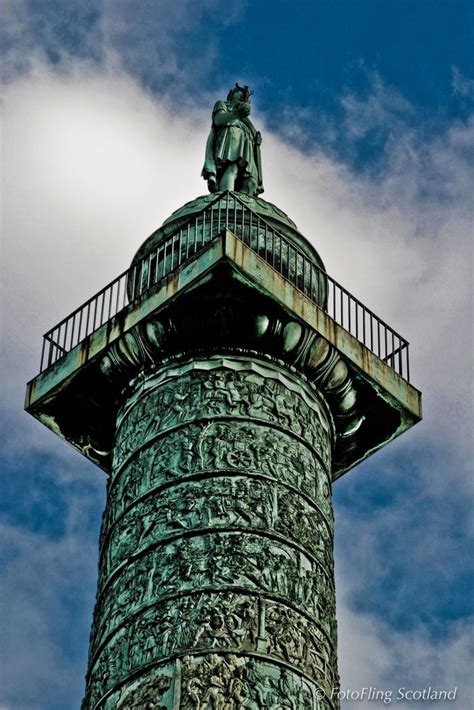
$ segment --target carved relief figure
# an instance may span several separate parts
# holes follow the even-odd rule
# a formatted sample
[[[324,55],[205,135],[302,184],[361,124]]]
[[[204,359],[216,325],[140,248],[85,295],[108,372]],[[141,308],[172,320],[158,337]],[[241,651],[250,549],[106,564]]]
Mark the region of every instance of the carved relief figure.
[[[117,704],[117,710],[166,710],[166,706],[161,703],[164,693],[171,685],[171,677],[167,675],[158,674],[135,688],[126,692]]]
[[[163,379],[152,380],[130,401],[119,422],[113,477],[108,487],[109,502],[101,533],[100,582],[90,646],[90,687],[95,700],[110,692],[116,700],[119,688],[142,667],[181,658],[182,678],[171,693],[157,691],[155,700],[124,690],[117,708],[152,707],[149,702],[167,706],[181,694],[180,708],[247,710],[316,709],[315,688],[329,688],[338,681],[330,675],[335,664],[331,638],[335,638],[332,536],[329,471],[331,444],[316,397],[311,401],[311,391],[297,388],[284,373],[268,377],[258,370],[219,366],[206,370],[195,369]],[[249,654],[265,654],[269,662],[251,661]],[[296,670],[280,670],[283,663]],[[300,675],[314,679],[314,687]]]
[[[183,374],[178,380],[164,383],[149,392],[132,406],[119,426],[114,453],[114,471],[118,471],[121,465],[134,450],[144,445],[158,433],[186,421],[191,421],[195,418],[216,418],[229,415],[260,419],[286,426],[289,430],[304,438],[315,448],[327,464],[329,453],[321,442],[326,440],[320,421],[321,411],[316,413],[301,397],[278,381],[256,374],[222,368],[211,372],[197,372]]]

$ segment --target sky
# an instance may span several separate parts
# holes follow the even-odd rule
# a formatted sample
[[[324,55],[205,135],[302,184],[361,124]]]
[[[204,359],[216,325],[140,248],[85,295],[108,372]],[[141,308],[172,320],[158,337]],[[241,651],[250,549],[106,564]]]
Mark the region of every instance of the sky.
[[[397,692],[399,688],[456,690],[456,701],[416,704],[468,710],[473,697],[472,467],[472,236],[474,220],[474,2],[470,0],[154,0],[4,0],[2,7],[2,298],[1,302],[2,376],[0,463],[3,490],[0,513],[1,656],[0,710],[68,710],[79,706],[84,687],[87,648],[97,577],[97,539],[105,495],[105,475],[23,411],[25,383],[38,372],[42,334],[126,268],[139,245],[174,209],[206,191],[200,174],[212,107],[237,81],[254,91],[254,122],[263,134],[264,197],[287,212],[320,253],[330,274],[410,341],[412,381],[424,394],[424,421],[335,483],[337,613],[342,692],[370,687]],[[343,700],[343,709],[374,708],[374,702]]]

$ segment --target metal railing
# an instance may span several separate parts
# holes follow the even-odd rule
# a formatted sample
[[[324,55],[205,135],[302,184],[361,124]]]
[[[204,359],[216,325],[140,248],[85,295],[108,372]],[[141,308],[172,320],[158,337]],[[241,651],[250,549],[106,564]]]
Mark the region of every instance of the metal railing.
[[[40,368],[42,372],[138,298],[197,254],[226,229],[231,232],[306,296],[326,311],[330,317],[349,332],[409,382],[409,343],[318,266],[302,251],[261,217],[250,209],[233,193],[228,192],[219,196],[198,214],[192,218],[129,269],[123,273],[44,335]]]

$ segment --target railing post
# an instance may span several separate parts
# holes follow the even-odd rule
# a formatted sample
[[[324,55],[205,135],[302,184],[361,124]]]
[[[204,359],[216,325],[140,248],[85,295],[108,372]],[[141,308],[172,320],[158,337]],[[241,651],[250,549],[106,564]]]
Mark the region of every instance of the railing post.
[[[43,337],[42,346],[40,364],[40,372],[44,371],[43,370],[44,364],[44,360],[45,350],[46,340],[44,336]]]
[[[103,317],[105,300],[105,292],[102,292],[102,298],[100,314],[100,318],[99,325],[102,325],[103,321]]]
[[[222,202],[222,198],[220,198],[218,204],[218,227],[217,231],[219,235],[221,232],[221,218]]]

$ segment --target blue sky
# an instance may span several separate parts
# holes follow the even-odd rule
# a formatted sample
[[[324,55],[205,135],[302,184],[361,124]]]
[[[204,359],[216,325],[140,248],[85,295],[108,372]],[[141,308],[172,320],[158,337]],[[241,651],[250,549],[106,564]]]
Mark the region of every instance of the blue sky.
[[[472,539],[472,305],[472,249],[474,154],[474,2],[461,0],[203,1],[179,0],[86,2],[39,0],[3,4],[4,136],[2,300],[3,376],[1,466],[4,491],[0,516],[2,541],[2,649],[1,710],[66,710],[78,707],[81,698],[96,579],[97,539],[106,484],[102,474],[22,411],[25,382],[37,373],[42,333],[123,270],[144,238],[181,204],[206,191],[199,176],[212,105],[238,80],[254,89],[255,122],[263,132],[264,197],[285,209],[319,250],[330,272],[412,342],[413,383],[424,391],[425,421],[335,484],[337,593],[342,688],[459,687],[455,708],[466,709],[472,696],[472,566],[468,546]],[[364,703],[346,703],[344,707],[364,708]]]

